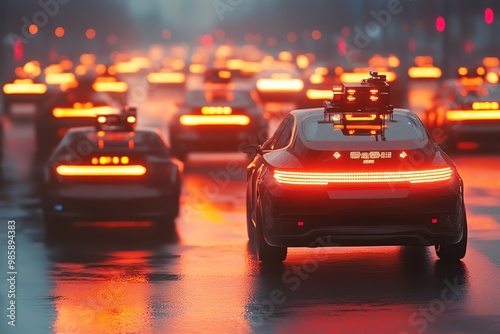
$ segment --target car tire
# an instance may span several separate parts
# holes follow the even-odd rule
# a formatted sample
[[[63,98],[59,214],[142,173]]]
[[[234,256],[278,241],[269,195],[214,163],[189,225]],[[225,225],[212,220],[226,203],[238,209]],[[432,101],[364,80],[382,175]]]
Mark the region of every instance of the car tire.
[[[436,253],[439,258],[444,261],[458,261],[464,257],[466,253],[467,248],[468,230],[465,207],[462,203],[462,209],[461,218],[463,221],[463,233],[462,238],[459,243],[455,244],[436,245],[435,247]]]
[[[287,247],[278,247],[270,246],[266,241],[263,235],[263,225],[262,227],[264,217],[262,213],[263,210],[259,210],[258,217],[257,227],[256,244],[256,248],[257,256],[260,261],[264,263],[279,263],[285,260],[287,256]],[[259,205],[259,209],[262,207]]]

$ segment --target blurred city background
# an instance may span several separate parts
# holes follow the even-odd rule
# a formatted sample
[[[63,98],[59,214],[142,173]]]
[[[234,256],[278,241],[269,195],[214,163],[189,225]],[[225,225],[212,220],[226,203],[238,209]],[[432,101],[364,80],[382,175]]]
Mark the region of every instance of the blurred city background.
[[[495,19],[495,6],[499,9],[498,2],[490,0],[419,0],[370,0],[333,1],[313,0],[309,1],[295,0],[211,0],[207,1],[191,0],[105,0],[78,1],[74,0],[7,0],[2,2],[0,25],[2,30],[1,73],[4,82],[15,66],[36,58],[44,65],[59,60],[61,55],[74,57],[88,51],[106,58],[113,51],[127,51],[147,48],[153,44],[184,44],[192,48],[197,45],[224,44],[236,45],[255,44],[263,51],[273,54],[286,49],[314,53],[317,58],[342,64],[348,61],[365,61],[375,54],[397,54],[403,67],[412,66],[416,55],[430,55],[444,72],[452,71],[466,62],[480,64],[482,57],[499,54],[500,46],[494,35],[500,31],[500,21]],[[30,24],[38,25],[38,29],[30,31]]]

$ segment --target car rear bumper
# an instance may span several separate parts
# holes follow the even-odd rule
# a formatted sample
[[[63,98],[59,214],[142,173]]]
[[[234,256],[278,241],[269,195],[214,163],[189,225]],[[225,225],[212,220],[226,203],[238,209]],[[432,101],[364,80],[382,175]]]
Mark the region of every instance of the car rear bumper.
[[[328,239],[331,246],[424,245],[451,244],[459,242],[462,237],[462,208],[463,198],[460,186],[452,181],[448,184],[430,189],[400,191],[388,189],[353,191],[339,191],[334,195],[325,191],[302,191],[285,189],[278,187],[267,193],[262,203],[263,234],[269,245],[290,247],[307,246],[311,247],[320,246]]]
[[[174,216],[178,213],[179,197],[174,191],[168,192],[145,188],[138,191],[137,187],[128,191],[123,187],[118,186],[114,191],[107,191],[102,187],[96,187],[93,191],[91,186],[85,187],[62,188],[55,191],[51,191],[43,198],[43,206],[45,214],[58,219],[75,221],[100,220],[128,220],[149,219],[168,216]]]
[[[454,244],[459,242],[462,237],[462,226],[454,216],[440,222],[435,226],[431,226],[426,219],[415,219],[410,223],[406,221],[400,225],[395,226],[378,224],[370,220],[364,222],[373,222],[373,226],[357,225],[361,217],[351,217],[351,225],[331,226],[323,226],[317,223],[323,218],[313,217],[306,217],[303,226],[298,226],[296,221],[276,221],[272,231],[266,230],[264,237],[271,246],[294,247],[318,247],[341,246],[367,246],[402,245],[425,245]],[[335,219],[330,217],[332,223]]]

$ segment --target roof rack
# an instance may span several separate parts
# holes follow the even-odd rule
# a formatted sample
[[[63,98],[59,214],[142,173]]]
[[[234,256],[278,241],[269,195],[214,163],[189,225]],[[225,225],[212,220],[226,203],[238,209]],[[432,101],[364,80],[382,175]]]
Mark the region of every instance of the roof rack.
[[[346,135],[381,135],[381,139],[385,141],[386,120],[392,120],[392,116],[394,108],[390,103],[390,85],[388,84],[386,75],[382,75],[375,71],[371,71],[369,78],[363,80],[359,83],[342,84],[333,86],[333,98],[324,102],[324,120],[319,123],[332,123],[335,129],[342,129]]]

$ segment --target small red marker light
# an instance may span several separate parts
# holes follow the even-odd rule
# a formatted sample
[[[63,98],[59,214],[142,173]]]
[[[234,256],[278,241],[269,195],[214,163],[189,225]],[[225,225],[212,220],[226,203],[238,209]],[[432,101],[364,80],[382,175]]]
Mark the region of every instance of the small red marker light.
[[[437,224],[438,223],[438,219],[436,218],[434,218],[431,220],[432,224]]]
[[[300,221],[296,224],[299,226],[304,226],[304,222],[302,221]]]

